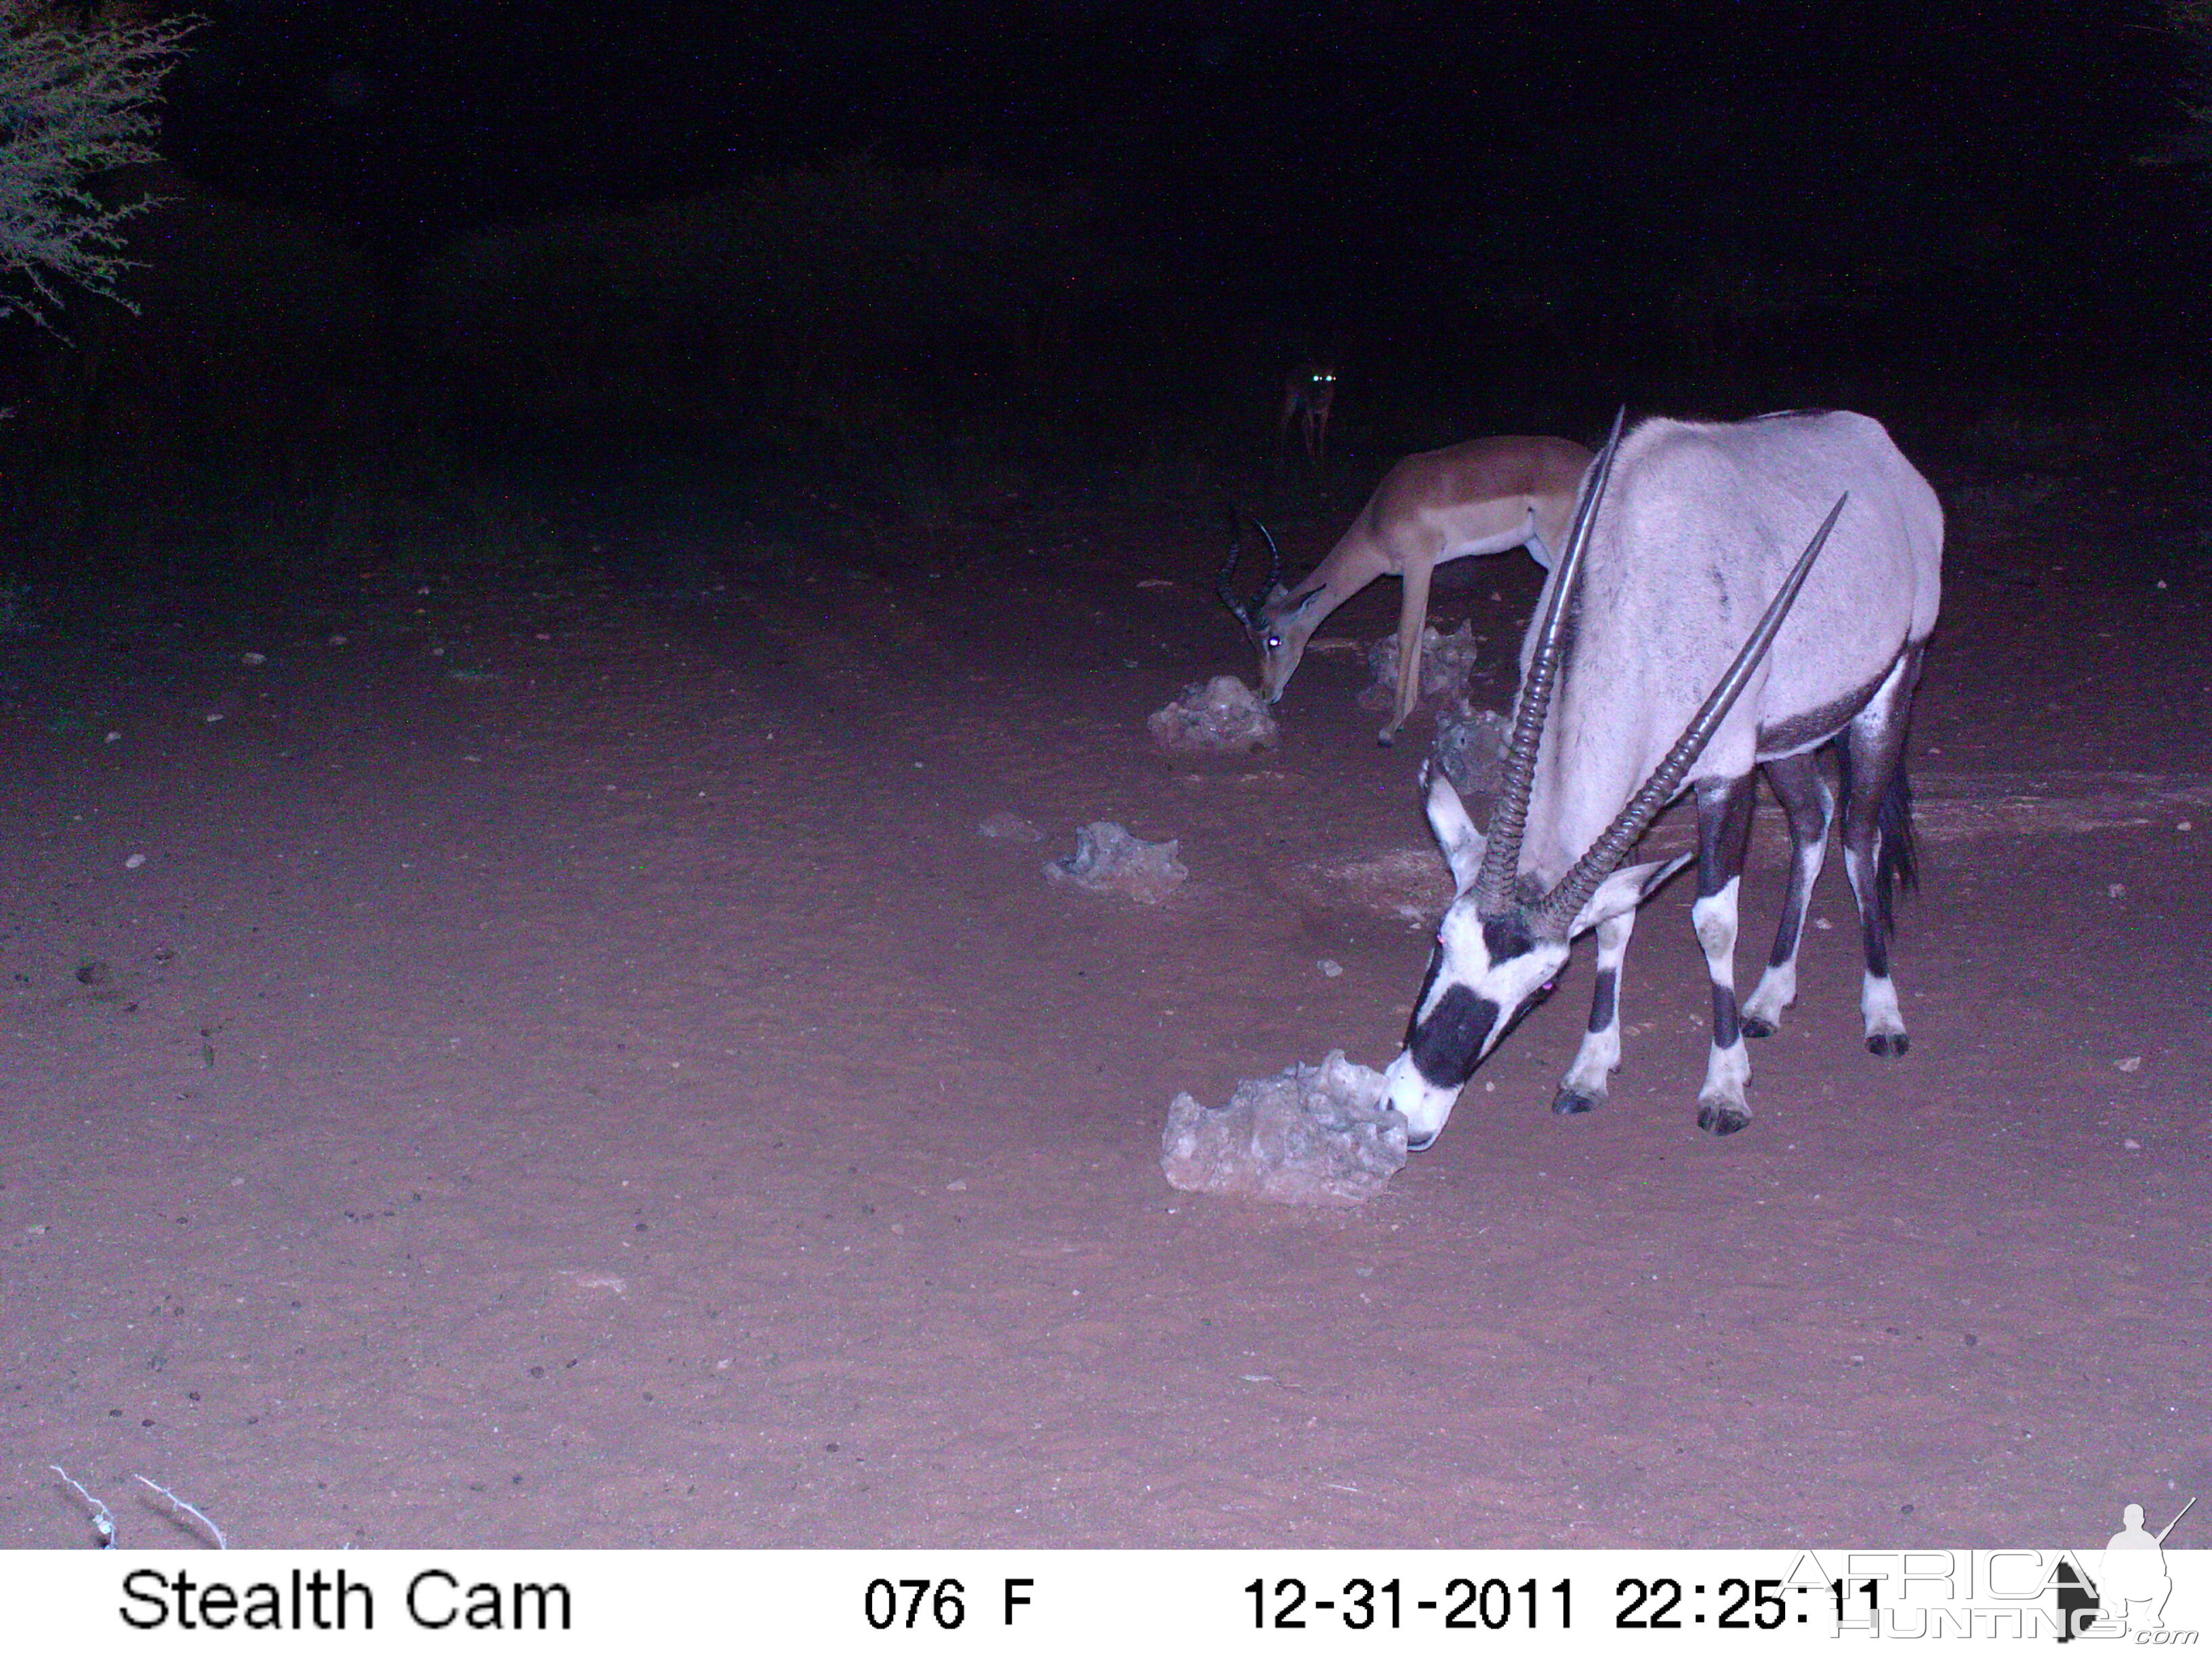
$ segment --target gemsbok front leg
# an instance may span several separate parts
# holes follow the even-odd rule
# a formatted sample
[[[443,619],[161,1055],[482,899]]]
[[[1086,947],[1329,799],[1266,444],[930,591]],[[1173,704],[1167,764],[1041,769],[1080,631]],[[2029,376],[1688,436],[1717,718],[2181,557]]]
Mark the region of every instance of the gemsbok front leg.
[[[1753,1116],[1746,1095],[1750,1073],[1735,992],[1733,966],[1742,868],[1746,859],[1756,790],[1756,773],[1747,773],[1740,778],[1713,780],[1697,785],[1698,832],[1698,896],[1691,908],[1693,927],[1705,957],[1712,995],[1712,1039],[1706,1078],[1698,1097],[1698,1127],[1717,1134],[1729,1134],[1744,1127]]]
[[[1604,1104],[1609,1094],[1609,1076],[1620,1062],[1620,1007],[1621,969],[1637,914],[1632,908],[1596,926],[1596,970],[1589,1021],[1575,1060],[1555,1095],[1552,1109],[1559,1115],[1581,1115]]]
[[[1910,1043],[1889,968],[1888,946],[1894,932],[1893,892],[1899,886],[1910,892],[1917,884],[1917,858],[1910,786],[1904,759],[1911,704],[1919,672],[1921,652],[1917,643],[1904,652],[1865,708],[1847,726],[1838,749],[1843,799],[1842,826],[1846,872],[1857,902],[1866,955],[1862,1000],[1868,1049],[1878,1056],[1905,1054]]]
[[[1835,808],[1834,798],[1820,772],[1814,750],[1766,763],[1763,769],[1786,814],[1792,843],[1791,863],[1780,921],[1768,964],[1751,997],[1743,1005],[1741,1024],[1746,1037],[1762,1038],[1773,1035],[1796,994],[1796,962],[1814,888],[1823,866]]]

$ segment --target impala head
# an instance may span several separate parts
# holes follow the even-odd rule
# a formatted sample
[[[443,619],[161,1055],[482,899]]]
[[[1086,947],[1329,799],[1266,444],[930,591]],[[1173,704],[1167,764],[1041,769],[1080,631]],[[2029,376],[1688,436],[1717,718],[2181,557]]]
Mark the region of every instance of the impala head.
[[[1269,550],[1270,568],[1261,587],[1249,601],[1239,599],[1231,586],[1243,544],[1242,520],[1231,509],[1231,546],[1216,581],[1217,594],[1245,629],[1260,653],[1261,690],[1267,702],[1278,702],[1319,618],[1316,611],[1323,594],[1320,588],[1294,599],[1280,582],[1281,562],[1279,550],[1266,526],[1255,519],[1251,523]]]
[[[1386,1071],[1386,1100],[1407,1119],[1409,1147],[1418,1151],[1434,1142],[1471,1074],[1525,1015],[1548,996],[1567,961],[1575,936],[1629,911],[1689,861],[1689,856],[1620,868],[1623,858],[1677,790],[1765,653],[1844,505],[1840,499],[1781,587],[1745,647],[1675,744],[1573,867],[1552,887],[1519,866],[1540,741],[1561,664],[1566,618],[1590,532],[1620,441],[1619,417],[1607,444],[1590,470],[1522,684],[1487,836],[1475,829],[1455,789],[1437,773],[1428,778],[1428,818],[1454,876],[1456,896],[1443,918],[1408,1026],[1407,1047]]]
[[[1267,703],[1278,702],[1300,661],[1310,638],[1323,617],[1323,605],[1328,596],[1326,588],[1320,586],[1296,597],[1278,584],[1259,605],[1252,635],[1260,654],[1261,690]]]

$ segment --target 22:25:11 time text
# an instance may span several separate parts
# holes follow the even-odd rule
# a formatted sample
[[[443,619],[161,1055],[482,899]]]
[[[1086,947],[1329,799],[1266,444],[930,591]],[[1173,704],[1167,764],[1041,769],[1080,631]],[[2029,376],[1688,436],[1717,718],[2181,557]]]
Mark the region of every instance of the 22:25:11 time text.
[[[1571,1584],[1564,1578],[1540,1593],[1535,1578],[1514,1586],[1499,1578],[1480,1580],[1462,1577],[1449,1580],[1441,1596],[1405,1601],[1401,1580],[1394,1578],[1377,1583],[1366,1578],[1348,1579],[1334,1595],[1310,1596],[1304,1581],[1286,1577],[1273,1583],[1256,1578],[1243,1588],[1254,1602],[1254,1628],[1301,1629],[1308,1627],[1307,1612],[1333,1615],[1349,1629],[1401,1628],[1401,1613],[1440,1613],[1444,1629],[1538,1629],[1549,1596],[1556,1599],[1556,1629],[1571,1628]]]

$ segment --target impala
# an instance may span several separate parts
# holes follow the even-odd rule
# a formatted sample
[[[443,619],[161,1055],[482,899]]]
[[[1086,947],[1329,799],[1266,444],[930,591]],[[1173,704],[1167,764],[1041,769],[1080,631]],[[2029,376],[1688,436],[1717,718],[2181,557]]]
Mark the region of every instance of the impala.
[[[1912,884],[1915,852],[1904,751],[1911,699],[1940,600],[1942,513],[1933,491],[1873,419],[1849,413],[1789,413],[1727,426],[1650,419],[1622,440],[1618,425],[1583,495],[1566,554],[1551,577],[1530,647],[1488,836],[1476,830],[1449,782],[1430,779],[1426,811],[1456,884],[1388,1088],[1417,1148],[1433,1143],[1473,1071],[1554,984],[1580,933],[1597,933],[1597,975],[1589,1026],[1553,1109],[1578,1114],[1602,1103],[1620,1058],[1620,972],[1638,904],[1694,855],[1699,887],[1691,914],[1712,987],[1712,1037],[1698,1122],[1721,1135],[1750,1121],[1744,1037],[1771,1035],[1796,994],[1796,955],[1839,796],[1845,870],[1857,903],[1865,961],[1860,1005],[1869,1051],[1902,1054],[1908,1040],[1889,969],[1893,886]],[[1760,768],[1786,811],[1793,850],[1782,920],[1765,975],[1740,1010],[1733,985],[1739,890]],[[1698,850],[1681,859],[1620,867],[1656,813],[1686,787],[1696,793]],[[1826,782],[1816,752],[1834,744],[1840,790]]]
[[[1261,691],[1271,703],[1279,700],[1314,632],[1328,615],[1379,576],[1395,575],[1403,584],[1398,635],[1398,680],[1393,714],[1377,738],[1388,744],[1411,714],[1419,700],[1420,645],[1434,568],[1445,561],[1526,546],[1547,569],[1564,539],[1590,453],[1576,443],[1547,437],[1491,437],[1407,457],[1394,465],[1331,553],[1293,588],[1282,587],[1278,553],[1263,588],[1249,601],[1239,600],[1230,588],[1242,544],[1234,541],[1216,590],[1259,647]]]

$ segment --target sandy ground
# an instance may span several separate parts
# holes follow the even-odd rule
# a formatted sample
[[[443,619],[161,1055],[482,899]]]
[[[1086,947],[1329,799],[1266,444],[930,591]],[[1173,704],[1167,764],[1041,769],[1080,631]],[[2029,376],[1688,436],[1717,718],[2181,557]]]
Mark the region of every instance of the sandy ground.
[[[1206,515],[1032,512],[781,575],[727,537],[620,549],[628,575],[605,588],[350,577],[262,600],[177,585],[122,622],[57,625],[19,646],[1,794],[0,1546],[82,1547],[91,1534],[58,1463],[115,1505],[126,1548],[188,1541],[134,1474],[162,1481],[250,1546],[2098,1545],[2130,1500],[2160,1515],[2212,1483],[2205,846],[2212,830],[2206,583],[2179,517],[2119,517],[2091,495],[2059,510],[1958,514],[1916,741],[1928,872],[1897,951],[1913,1048],[1894,1061],[1863,1051],[1848,900],[1832,866],[1790,1022],[1753,1053],[1755,1124],[1723,1142],[1693,1127],[1708,1004],[1680,885],[1656,902],[1629,960],[1626,1058],[1606,1111],[1570,1121],[1545,1109],[1586,1011],[1589,958],[1480,1074],[1441,1141],[1364,1210],[1329,1214],[1179,1195],[1157,1168],[1164,1106],[1340,1047],[1371,1065],[1391,1056],[1423,966],[1436,875],[1412,785],[1429,716],[1381,751],[1349,652],[1309,659],[1272,755],[1198,765],[1158,753],[1143,719],[1193,678],[1252,667],[1205,588],[1216,551]],[[1050,887],[1039,867],[1097,817],[1181,842],[1189,884],[1156,909]],[[1518,555],[1448,571],[1436,608],[1488,637],[1492,698],[1537,574]],[[1741,958],[1747,971],[1771,924],[1779,864],[1762,842]],[[1395,591],[1370,592],[1328,632],[1369,641],[1389,625]],[[995,811],[1033,820],[1041,845],[979,837]],[[1334,522],[1290,526],[1293,564],[1326,550]]]

